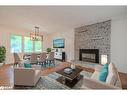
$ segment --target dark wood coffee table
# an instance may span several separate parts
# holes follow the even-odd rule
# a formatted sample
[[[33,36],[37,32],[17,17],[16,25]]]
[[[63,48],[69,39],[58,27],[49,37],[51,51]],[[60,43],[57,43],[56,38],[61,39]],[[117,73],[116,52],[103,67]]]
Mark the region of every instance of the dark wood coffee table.
[[[58,71],[55,72],[62,75],[62,76],[57,79],[56,80],[61,83],[66,85],[67,86],[71,88],[74,87],[75,84],[82,78],[83,78],[82,74],[81,76],[80,73],[83,69],[77,67],[71,72],[73,73],[68,74],[64,72],[64,69],[68,68],[70,67],[67,67],[62,69]]]

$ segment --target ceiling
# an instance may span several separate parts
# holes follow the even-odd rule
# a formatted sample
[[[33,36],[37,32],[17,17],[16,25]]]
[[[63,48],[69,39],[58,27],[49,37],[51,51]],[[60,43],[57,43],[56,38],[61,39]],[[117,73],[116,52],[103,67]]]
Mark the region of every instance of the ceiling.
[[[0,6],[0,24],[3,25],[18,28],[27,30],[31,31],[34,27],[34,26],[38,26],[40,27],[40,31],[42,31],[46,33],[50,33],[57,32],[65,31],[69,29],[73,29],[79,26],[83,25],[90,24],[106,20],[117,18],[124,16],[127,16],[127,6]]]

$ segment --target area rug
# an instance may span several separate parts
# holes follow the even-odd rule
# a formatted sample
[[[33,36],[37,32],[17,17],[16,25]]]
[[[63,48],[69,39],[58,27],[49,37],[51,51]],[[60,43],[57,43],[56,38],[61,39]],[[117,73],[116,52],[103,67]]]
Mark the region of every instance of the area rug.
[[[54,90],[55,88],[55,90],[59,89],[57,90],[62,89],[70,89],[70,88],[62,84],[51,78],[47,76],[42,76],[38,82],[35,87],[31,88],[34,89],[41,89],[45,90],[43,89],[48,90]]]
[[[50,74],[47,76],[42,76],[38,83],[37,83],[35,87],[31,88],[34,89],[59,89],[57,90],[61,89],[72,89],[70,88],[67,86],[56,81],[57,78],[61,76],[61,75],[58,74],[54,72],[55,73]],[[80,73],[83,74],[81,75],[88,77],[89,77],[93,74],[85,71],[84,71]],[[72,88],[73,89],[77,89],[75,88],[79,89],[77,87],[79,86],[77,85]]]

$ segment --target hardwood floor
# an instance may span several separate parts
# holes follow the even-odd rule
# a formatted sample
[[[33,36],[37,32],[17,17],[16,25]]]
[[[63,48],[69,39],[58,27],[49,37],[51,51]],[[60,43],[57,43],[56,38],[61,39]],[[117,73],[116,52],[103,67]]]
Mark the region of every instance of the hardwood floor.
[[[119,74],[122,84],[123,89],[127,89],[127,74],[119,72]]]
[[[13,66],[11,65],[5,65],[1,67],[0,68],[0,87],[3,86],[13,87]],[[49,68],[45,70],[42,71],[42,75],[44,76],[56,71],[57,71],[68,66],[69,64],[64,63],[62,64],[61,64],[55,67]],[[127,74],[121,73],[119,73],[121,80],[123,89],[127,89]],[[94,70],[92,69],[90,69],[79,66],[79,67],[84,69],[86,71],[90,72],[94,72]]]
[[[13,70],[12,65],[7,65],[0,67],[0,86],[13,86]]]

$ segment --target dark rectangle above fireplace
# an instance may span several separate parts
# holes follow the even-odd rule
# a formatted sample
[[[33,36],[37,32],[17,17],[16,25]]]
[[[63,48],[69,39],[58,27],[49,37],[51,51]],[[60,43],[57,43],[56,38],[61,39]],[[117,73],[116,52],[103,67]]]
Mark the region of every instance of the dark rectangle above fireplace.
[[[82,61],[90,62],[95,63],[99,63],[99,49],[80,49],[79,52],[79,60]]]

